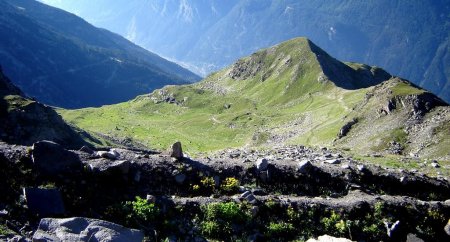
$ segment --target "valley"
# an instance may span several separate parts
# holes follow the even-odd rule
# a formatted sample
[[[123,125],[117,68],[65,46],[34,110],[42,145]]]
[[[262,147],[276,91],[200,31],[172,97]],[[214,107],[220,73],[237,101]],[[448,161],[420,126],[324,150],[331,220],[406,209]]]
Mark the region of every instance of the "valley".
[[[58,111],[67,121],[83,129],[113,137],[125,137],[136,141],[149,148],[164,149],[176,140],[180,140],[192,154],[241,147],[270,147],[276,144],[300,144],[319,147],[334,147],[357,154],[400,154],[432,159],[449,160],[448,146],[449,138],[446,126],[450,118],[447,104],[429,93],[400,78],[391,76],[381,69],[354,63],[342,63],[330,56],[307,39],[297,38],[255,53],[238,61],[226,69],[212,74],[199,83],[182,86],[169,86],[120,104],[87,109]],[[353,120],[358,120],[343,137],[337,137],[342,127]],[[394,141],[402,147],[396,152],[389,152]],[[421,131],[421,141],[415,141],[414,136]]]
[[[15,242],[108,241],[116,242],[191,241],[286,241],[327,242],[375,241],[398,242],[449,241],[450,234],[450,105],[433,92],[445,97],[447,85],[428,91],[377,66],[338,60],[307,37],[296,37],[258,50],[201,79],[191,72],[146,50],[111,32],[93,26],[76,16],[33,0],[0,0],[0,88],[0,241]],[[106,2],[121,9],[111,13],[122,15],[133,14],[133,25],[127,38],[142,40],[148,33],[161,34],[153,24],[137,35],[139,22],[134,18],[140,14],[158,12],[163,3],[166,12],[180,6],[178,16],[164,15],[165,21],[154,19],[155,24],[167,27],[167,35],[180,34],[170,43],[172,50],[185,46],[186,56],[207,51],[200,43],[191,44],[197,32],[216,33],[208,45],[229,40],[235,31],[219,31],[216,26],[228,26],[226,19],[239,13],[239,19],[252,19],[270,8],[272,13],[286,2],[297,8],[297,1],[260,1],[261,5],[251,5],[252,1],[196,1],[206,9],[212,8],[211,21],[188,31],[199,15],[209,12],[200,10],[188,1],[109,1],[97,0],[89,11],[105,21],[115,21],[95,8]],[[437,53],[423,80],[430,86],[429,76],[441,76],[446,68],[431,72],[444,57]],[[231,51],[221,57],[222,49],[217,49],[207,54],[224,62],[249,50],[243,47],[239,53]],[[346,42],[339,34],[343,25],[328,36]],[[398,50],[394,56],[410,62],[410,56]],[[286,8],[290,23],[294,23],[295,10]],[[316,6],[319,11],[335,6],[338,2]],[[448,6],[440,1],[425,7],[423,12],[441,5]],[[361,6],[352,0],[335,10],[348,9],[350,3]],[[443,54],[445,42],[433,41]],[[418,49],[413,55],[431,59]],[[253,26],[265,26],[266,21],[255,21]],[[175,23],[180,17],[186,24],[181,27]],[[143,4],[152,8],[132,11]],[[392,1],[398,5],[390,7],[402,7],[403,1]],[[120,22],[116,27],[120,29],[129,22]],[[249,45],[258,46],[260,42],[254,39]],[[71,1],[77,7],[85,1]],[[418,35],[426,37],[428,32],[418,31]],[[392,62],[392,56],[387,56],[384,63]],[[356,41],[347,43],[358,49]],[[403,7],[407,9],[418,7],[413,4]],[[320,26],[329,24],[314,19]],[[237,43],[230,41],[230,49]],[[429,29],[442,29],[440,25]]]

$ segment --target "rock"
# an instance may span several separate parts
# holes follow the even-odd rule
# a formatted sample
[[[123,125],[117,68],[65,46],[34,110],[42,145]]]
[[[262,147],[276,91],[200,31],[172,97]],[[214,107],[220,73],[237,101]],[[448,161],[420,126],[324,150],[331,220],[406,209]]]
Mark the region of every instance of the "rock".
[[[416,236],[418,235],[412,234],[411,233],[407,235],[407,237],[406,242],[424,242],[424,240],[423,240],[418,237]]]
[[[244,193],[240,195],[240,199],[245,199],[248,203],[252,204],[256,204],[257,202],[257,201],[255,197],[250,191],[248,191],[244,192]]]
[[[0,216],[5,216],[9,214],[9,212],[5,209],[4,209],[0,211]]]
[[[449,219],[445,227],[444,228],[445,233],[450,236],[450,219]]]
[[[333,164],[339,164],[342,162],[338,159],[328,159],[330,160],[325,160],[324,163]]]
[[[156,197],[152,195],[147,195],[146,198],[147,202],[150,203],[155,203],[156,201]]]
[[[430,165],[435,168],[439,168],[440,167],[439,163],[435,160],[434,159]]]
[[[305,174],[309,172],[313,166],[311,162],[308,160],[304,160],[302,161],[298,164],[298,168],[297,171],[303,174]]]
[[[93,154],[94,152],[92,149],[87,146],[83,146],[78,150],[84,152],[88,154]]]
[[[34,143],[32,147],[32,159],[34,166],[37,170],[43,174],[48,175],[59,175],[63,173],[72,173],[82,168],[82,164],[80,160],[76,154],[66,150],[60,145],[54,142],[45,140]]]
[[[356,121],[358,120],[354,119],[344,125],[340,130],[338,136],[338,138],[342,138],[342,137],[346,136],[352,127],[354,125],[358,122]]]
[[[361,172],[363,172],[367,169],[366,168],[365,166],[361,164],[362,165],[357,165],[357,170]]]
[[[62,197],[59,190],[55,189],[28,188],[24,188],[23,191],[26,201],[28,208],[34,213],[39,214],[39,216],[43,216],[58,215],[64,214],[65,211],[63,202]]]
[[[256,161],[256,167],[259,171],[263,171],[267,170],[268,166],[268,164],[269,164],[267,159],[265,158],[261,158]]]
[[[181,173],[179,175],[178,173],[175,177],[175,181],[179,184],[183,184],[186,178],[186,175]]]
[[[400,224],[400,222],[398,219],[396,222],[391,225],[389,225],[385,220],[384,224],[386,228],[388,237],[394,237],[394,234],[398,228]]]
[[[105,174],[108,173],[118,172],[124,175],[128,175],[130,167],[130,162],[127,160],[121,160],[112,162],[107,160],[98,160],[96,161],[91,161],[90,160],[89,165],[92,171],[100,172]]]
[[[183,157],[182,147],[181,142],[177,142],[175,143],[171,146],[171,150],[170,157],[172,157],[178,160],[178,159],[182,159]]]
[[[327,235],[321,235],[323,236],[319,236],[317,239],[313,239],[313,238],[307,240],[307,242],[352,242],[351,240],[344,238],[338,238]]]
[[[38,229],[33,236],[33,242],[61,241],[104,241],[119,242],[123,241],[134,242],[141,242],[144,238],[143,232],[133,229],[129,229],[119,225],[107,221],[78,217],[66,218],[62,219],[50,218],[45,218],[41,219]]]
[[[113,160],[117,159],[119,157],[119,153],[115,150],[112,150],[108,151],[99,151],[95,154],[99,157],[100,157]]]
[[[406,184],[408,181],[406,177],[404,176],[403,176],[399,178],[399,180],[402,184]]]
[[[19,235],[15,235],[11,238],[8,238],[7,242],[23,242],[28,241],[30,240],[26,240],[25,237]]]
[[[344,164],[340,167],[343,169],[350,169],[350,165],[348,164]]]
[[[256,217],[259,211],[259,207],[257,206],[252,206],[251,211],[250,209],[250,214],[251,212],[252,217]]]

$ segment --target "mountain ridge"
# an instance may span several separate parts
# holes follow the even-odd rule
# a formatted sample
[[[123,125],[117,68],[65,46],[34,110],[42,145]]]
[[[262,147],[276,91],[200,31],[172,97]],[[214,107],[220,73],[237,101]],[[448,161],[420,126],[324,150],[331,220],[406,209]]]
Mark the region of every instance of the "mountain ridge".
[[[62,116],[71,123],[84,129],[116,136],[132,137],[153,148],[162,148],[177,140],[181,140],[193,152],[209,151],[231,147],[272,146],[278,144],[301,144],[309,146],[330,146],[358,153],[406,154],[410,153],[419,156],[449,159],[450,155],[444,146],[448,145],[445,122],[450,120],[448,104],[427,91],[421,89],[407,81],[390,75],[381,69],[357,63],[342,63],[331,57],[305,38],[297,38],[257,52],[241,59],[229,67],[210,75],[199,83],[180,86],[168,86],[137,98],[128,102],[96,109],[85,109],[70,111],[61,111]],[[424,133],[420,142],[413,141],[419,131]],[[127,112],[128,116],[122,119],[118,118],[122,112]],[[385,132],[375,133],[371,125]],[[390,149],[398,143],[401,149]],[[358,142],[352,142],[350,137],[357,137]],[[338,75],[340,68],[345,68],[342,74]],[[343,84],[344,80],[349,80],[351,84]],[[100,120],[102,116],[110,120]],[[344,132],[345,126],[351,126]],[[346,134],[339,138],[340,133]]]
[[[159,2],[127,1],[126,8],[120,7],[125,1],[119,1],[113,5],[105,1],[66,1],[42,0],[47,3],[74,12],[92,22],[126,36],[133,29],[133,40],[147,48],[192,67],[205,74],[231,64],[238,58],[249,55],[257,50],[297,36],[307,36],[338,59],[380,66],[397,76],[401,76],[424,88],[433,92],[449,103],[450,98],[448,66],[450,62],[449,35],[449,19],[450,5],[448,1],[442,0],[426,3],[422,1],[386,1],[362,2],[357,0],[335,1],[325,4],[321,1],[298,1],[294,0],[278,1],[263,0],[227,1],[223,3],[216,1],[196,1],[184,2],[168,0]],[[191,11],[191,21],[187,22],[178,13],[182,10]],[[183,35],[177,35],[182,29]]]
[[[0,12],[0,24],[3,34],[0,43],[0,54],[4,71],[27,95],[35,97],[39,100],[51,105],[69,108],[104,105],[127,100],[135,96],[163,86],[167,84],[188,83],[199,79],[199,77],[175,64],[168,61],[135,45],[118,35],[103,29],[97,29],[78,17],[58,9],[30,0],[21,0],[15,1],[1,0],[2,8]]]

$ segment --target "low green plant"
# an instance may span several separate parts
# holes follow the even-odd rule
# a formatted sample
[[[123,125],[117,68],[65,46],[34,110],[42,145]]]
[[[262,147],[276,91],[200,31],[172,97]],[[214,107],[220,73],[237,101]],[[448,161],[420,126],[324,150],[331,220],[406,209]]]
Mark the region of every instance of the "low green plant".
[[[216,221],[203,221],[201,224],[201,231],[204,236],[211,238],[215,238],[219,235],[223,233],[229,233],[229,228],[227,228],[220,224]]]
[[[215,182],[213,178],[211,177],[205,177],[200,181],[203,187],[206,188],[213,189],[215,185]]]
[[[128,214],[127,219],[131,220],[135,220],[140,223],[145,222],[143,223],[153,222],[158,216],[160,212],[158,207],[153,203],[149,203],[146,199],[141,198],[137,196],[135,201],[130,201],[126,202],[126,206],[130,207],[131,208],[131,212],[132,213]]]
[[[287,239],[292,239],[292,238],[295,234],[295,230],[294,226],[290,223],[282,222],[270,222],[267,228],[266,236],[273,238],[282,239],[280,238]]]
[[[9,228],[2,224],[0,224],[0,235],[8,235],[13,233]]]
[[[222,203],[212,203],[207,205],[203,208],[206,220],[214,220],[221,219],[225,221],[232,222],[245,222],[248,217],[247,213],[244,212],[239,205],[234,202],[226,202]]]
[[[248,213],[244,208],[233,202],[225,202],[221,203],[212,203],[201,207],[204,216],[203,221],[200,225],[201,232],[204,236],[215,239],[219,239],[223,238],[228,237],[233,234],[234,225],[240,225],[237,227],[241,227],[245,226],[250,217]]]
[[[343,235],[348,231],[347,222],[342,219],[340,214],[336,213],[335,211],[331,211],[330,217],[326,217],[321,220],[321,222],[324,227],[324,231],[331,234],[336,235],[342,236]]]
[[[233,177],[227,177],[223,182],[221,185],[221,190],[225,191],[226,192],[234,192],[238,190],[239,184],[239,180]]]

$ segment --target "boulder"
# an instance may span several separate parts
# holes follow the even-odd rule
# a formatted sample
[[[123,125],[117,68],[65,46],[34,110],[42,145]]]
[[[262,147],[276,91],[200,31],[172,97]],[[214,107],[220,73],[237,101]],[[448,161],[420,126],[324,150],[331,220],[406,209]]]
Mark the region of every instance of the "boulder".
[[[117,159],[121,156],[120,155],[115,149],[111,149],[110,151],[99,151],[95,154],[99,157],[100,157],[113,160]]]
[[[240,195],[240,199],[246,200],[248,203],[252,204],[256,204],[257,202],[256,198],[255,197],[250,191],[247,191],[245,192]]]
[[[182,147],[181,142],[177,142],[175,143],[171,146],[171,150],[170,157],[172,157],[176,159],[182,159],[183,157]]]
[[[397,221],[392,224],[392,225],[385,221],[384,222],[384,223],[388,237],[392,238],[392,236],[393,238],[396,232],[397,232],[399,225],[400,227],[400,222],[398,219]]]
[[[75,217],[73,218],[66,218],[62,219],[50,218],[45,218],[41,219],[38,229],[33,236],[33,241],[36,242],[59,241],[104,241],[119,242],[123,241],[134,242],[141,242],[144,238],[143,232],[133,229],[126,228],[120,225],[105,221],[79,217]]]
[[[256,166],[257,170],[262,171],[263,171],[267,170],[269,162],[268,161],[266,158],[261,158],[256,161]]]
[[[58,175],[64,173],[73,173],[74,171],[81,170],[82,164],[80,160],[76,154],[65,149],[60,145],[54,142],[45,140],[34,143],[32,147],[32,160],[35,168],[41,173],[47,175]]]
[[[93,154],[94,152],[90,147],[86,146],[83,146],[78,150],[84,152],[88,154]]]
[[[339,164],[342,162],[338,159],[327,159],[329,160],[325,160],[324,163],[333,164]]]
[[[319,236],[317,239],[313,239],[313,238],[307,240],[307,242],[352,242],[351,240],[344,238],[338,238],[327,235],[321,235],[323,236]]]
[[[124,160],[112,161],[102,159],[95,161],[89,162],[89,167],[90,167],[92,171],[103,173],[107,173],[118,172],[124,174],[122,175],[126,175],[129,173],[130,167],[130,163],[128,160]]]
[[[444,228],[445,233],[450,236],[450,219],[449,219],[445,227]]]
[[[23,191],[26,201],[28,207],[32,212],[41,216],[45,216],[58,215],[64,214],[65,210],[61,194],[59,190],[55,189],[28,188],[24,188]]]
[[[407,235],[407,237],[406,242],[423,242],[425,241],[420,238],[416,236],[418,235],[412,234],[411,233]]]
[[[311,162],[308,160],[304,160],[300,162],[299,162],[297,171],[303,174],[306,174],[307,173],[311,170],[313,166]]]

